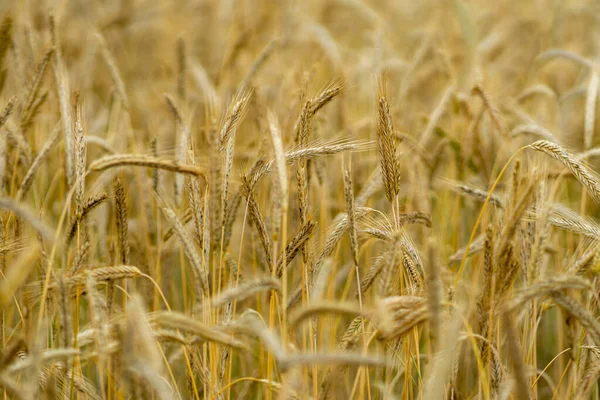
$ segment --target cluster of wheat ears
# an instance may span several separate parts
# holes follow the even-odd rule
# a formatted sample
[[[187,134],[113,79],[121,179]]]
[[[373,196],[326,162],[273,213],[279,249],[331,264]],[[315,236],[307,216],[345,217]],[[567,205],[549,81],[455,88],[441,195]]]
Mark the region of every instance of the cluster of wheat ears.
[[[590,1],[393,1],[377,0],[281,1],[7,0],[0,3],[0,383],[4,399],[234,399],[238,398],[351,399],[597,399],[600,374],[600,225],[594,220],[600,200],[596,115],[600,69],[597,63],[600,9]]]

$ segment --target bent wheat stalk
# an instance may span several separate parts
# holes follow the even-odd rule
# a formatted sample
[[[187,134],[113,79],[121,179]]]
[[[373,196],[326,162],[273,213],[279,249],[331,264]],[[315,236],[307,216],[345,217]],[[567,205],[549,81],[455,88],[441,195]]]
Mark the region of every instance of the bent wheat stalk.
[[[94,171],[101,171],[112,168],[127,166],[137,166],[160,169],[180,173],[200,176],[206,179],[206,170],[200,167],[194,165],[182,164],[172,160],[167,160],[156,157],[142,155],[128,154],[118,154],[116,155],[110,155],[96,160],[89,164],[89,170]]]

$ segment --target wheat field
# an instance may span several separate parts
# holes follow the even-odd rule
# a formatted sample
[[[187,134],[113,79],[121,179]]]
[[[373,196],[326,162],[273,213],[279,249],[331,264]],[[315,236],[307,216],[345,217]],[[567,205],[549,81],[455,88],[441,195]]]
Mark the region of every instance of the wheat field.
[[[600,74],[600,7],[593,1],[498,0],[406,1],[382,0],[4,0],[0,2],[0,382],[3,399],[519,399],[600,399],[600,176],[600,127],[596,120]]]

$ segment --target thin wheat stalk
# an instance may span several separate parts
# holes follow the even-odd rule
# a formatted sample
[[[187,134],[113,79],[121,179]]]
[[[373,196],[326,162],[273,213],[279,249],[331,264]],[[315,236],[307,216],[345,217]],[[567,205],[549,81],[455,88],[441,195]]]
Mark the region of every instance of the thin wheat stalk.
[[[275,168],[277,175],[277,181],[279,196],[276,196],[273,212],[274,217],[272,234],[275,238],[279,237],[280,218],[279,214],[282,212],[287,212],[288,192],[288,181],[285,156],[283,148],[283,144],[278,120],[274,113],[270,110],[268,110],[267,115],[269,126],[270,135],[275,157]]]
[[[317,276],[326,258],[330,256],[348,228],[348,221],[347,214],[344,213],[337,216],[332,223],[333,227],[318,253],[315,259],[315,263],[313,267],[313,275]],[[302,287],[298,287],[292,294],[289,299],[287,306],[288,308],[293,306],[300,299],[302,292]],[[356,219],[358,220],[374,210],[367,207],[356,207]]]
[[[122,101],[125,108],[129,110],[129,102],[128,97],[126,93],[125,85],[118,68],[117,63],[104,38],[99,32],[96,35],[97,40],[100,45],[103,58],[109,70],[111,77],[116,88],[118,94]]]
[[[481,85],[477,84],[472,90],[472,93],[478,95],[482,100],[489,114],[492,121],[499,133],[506,135],[504,124],[502,122],[498,108],[497,108],[489,95],[484,89]]]
[[[598,93],[598,86],[600,83],[600,74],[595,70],[593,69],[588,86],[585,111],[584,128],[584,147],[586,151],[592,147],[595,121],[596,105]]]
[[[373,312],[365,308],[361,309],[360,305],[355,303],[334,301],[336,302],[323,302],[315,303],[303,307],[297,310],[289,317],[288,322],[291,329],[293,329],[305,320],[314,316],[330,313],[353,316],[358,315],[368,316]]]
[[[543,210],[539,220],[536,223],[536,230],[533,244],[530,251],[529,262],[526,267],[526,271],[530,282],[533,282],[539,278],[543,257],[543,250],[545,246],[549,235],[548,231],[550,224],[549,216],[550,210],[545,204],[546,192],[546,187],[544,182],[542,179],[537,195],[536,204],[535,208],[542,208]]]
[[[0,195],[5,198],[7,194],[7,187],[6,183],[8,162],[7,158],[8,154],[8,141],[6,135],[0,135]],[[0,233],[3,237],[3,231],[0,228]],[[1,241],[4,242],[4,238],[2,238]]]
[[[241,349],[245,349],[246,346],[240,341],[231,337],[228,333],[217,327],[212,327],[205,324],[186,315],[176,312],[160,312],[162,313],[155,314],[153,318],[158,324],[174,329],[178,329],[186,332],[190,332],[209,342],[212,342],[231,347]]]
[[[248,309],[243,313],[241,317],[234,321],[231,327],[236,331],[249,336],[257,337],[270,352],[276,361],[279,362],[285,358],[286,352],[283,348],[280,338],[273,333],[264,323],[260,315],[255,310]]]
[[[0,26],[0,67],[2,67],[6,55],[10,47],[14,21],[11,15],[8,12],[4,17],[1,25]]]
[[[129,384],[140,384],[143,386],[138,388],[138,393],[142,393],[147,396],[154,392],[158,398],[165,398],[170,396],[171,390],[167,382],[162,375],[162,359],[161,352],[158,348],[150,325],[143,307],[141,298],[136,294],[127,304],[127,311],[126,315],[125,328],[122,333],[122,351],[123,353],[122,362],[125,368],[126,377],[130,380]]]
[[[272,253],[272,245],[270,237],[267,231],[267,228],[255,197],[254,193],[250,187],[246,177],[242,177],[242,189],[247,201],[248,210],[258,234],[270,270],[273,270]]]
[[[444,180],[444,183],[446,183],[448,188],[457,193],[468,196],[480,201],[484,201],[490,196],[490,203],[501,208],[504,208],[503,200],[499,196],[494,194],[490,194],[486,191],[459,182],[455,182],[448,180]]]
[[[484,259],[483,280],[482,289],[477,302],[477,312],[479,321],[479,330],[482,336],[489,340],[492,330],[489,325],[491,321],[490,315],[493,314],[493,309],[494,305],[492,301],[495,297],[494,288],[495,290],[496,270],[497,266],[493,263],[494,257],[494,232],[493,227],[490,223],[486,229],[484,245]],[[488,342],[483,341],[481,345],[481,352],[485,363],[489,363],[489,349]]]
[[[224,306],[235,300],[238,302],[242,301],[258,293],[265,291],[274,290],[281,293],[281,284],[278,279],[276,279],[270,276],[265,276],[254,279],[250,281],[246,281],[237,286],[226,289],[220,293],[218,297],[214,298],[211,302],[211,306],[214,308],[219,308]]]
[[[215,100],[215,101],[219,99],[214,83],[208,73],[199,61],[192,59],[190,62],[189,70],[193,79],[201,93],[206,100]]]
[[[0,114],[0,129],[4,125],[9,118],[12,113],[17,102],[17,98],[16,96],[12,96],[7,103],[3,110]]]
[[[180,240],[183,246],[186,256],[190,262],[195,279],[195,286],[198,303],[202,298],[202,296],[210,296],[208,280],[208,273],[202,261],[202,257],[198,254],[191,238],[183,225],[173,210],[167,207],[163,207],[162,210],[164,214],[172,225]]]
[[[364,207],[369,198],[376,192],[379,190],[382,184],[381,175],[381,170],[377,166],[374,170],[369,177],[367,181],[363,186],[358,194],[355,199],[355,207]]]
[[[528,99],[533,96],[539,95],[548,97],[550,99],[556,101],[558,97],[555,91],[547,85],[543,84],[537,84],[530,86],[525,89],[517,96],[516,101],[522,102]]]
[[[25,198],[33,182],[35,175],[52,149],[58,142],[60,139],[61,132],[59,126],[57,125],[47,141],[46,141],[36,157],[31,164],[24,178],[23,179],[15,196],[15,200],[18,202]]]
[[[538,136],[544,139],[555,143],[559,143],[559,141],[554,135],[551,131],[537,124],[523,124],[517,126],[511,130],[510,134],[513,138],[522,135],[533,135]]]
[[[530,183],[524,190],[524,192],[517,202],[511,214],[505,222],[502,230],[496,241],[494,251],[495,261],[496,265],[501,265],[503,264],[498,264],[500,259],[506,252],[506,250],[516,231],[519,223],[526,210],[529,206],[533,196],[533,184]]]
[[[72,339],[71,329],[72,325],[71,316],[69,312],[69,306],[64,274],[60,273],[57,277],[57,285],[59,301],[59,314],[62,331],[62,335],[61,335],[63,347],[71,347],[71,337]]]
[[[454,93],[456,89],[456,85],[450,84],[443,93],[438,104],[429,118],[426,126],[423,132],[419,141],[419,145],[422,147],[428,147],[432,135],[436,126],[446,111]]]
[[[529,385],[527,381],[527,375],[526,366],[523,360],[522,355],[521,347],[519,343],[516,329],[515,329],[513,321],[507,312],[503,319],[503,325],[506,331],[508,348],[509,348],[509,356],[512,362],[513,368],[513,373],[516,383],[516,398],[520,400],[530,400],[530,392]]]
[[[242,202],[242,191],[240,186],[231,195],[227,205],[227,208],[224,213],[224,224],[223,248],[224,250],[228,248],[232,235],[233,231],[233,227],[238,210]]]
[[[281,42],[279,39],[275,38],[268,43],[261,51],[240,83],[239,87],[246,88],[250,85],[257,73],[266,62],[271,55],[277,48],[281,46]]]
[[[204,229],[202,234],[203,240],[202,250],[203,250],[203,266],[207,271],[208,267],[206,266],[210,265],[210,252],[211,238],[210,223],[209,223],[212,213],[209,207],[210,196],[205,193],[204,200],[203,215],[204,219],[202,225]]]
[[[186,83],[187,61],[187,55],[185,42],[183,38],[178,38],[176,52],[177,50],[177,92],[180,99],[186,99]]]
[[[56,22],[52,16],[50,19],[52,42],[54,50],[54,63],[53,67],[59,100],[61,119],[63,127],[65,150],[65,160],[67,183],[70,188],[75,183],[75,171],[74,164],[75,160],[72,130],[72,118],[70,102],[70,96],[69,81],[66,69],[60,48],[59,40],[56,28]]]
[[[27,96],[23,104],[23,110],[21,114],[21,125],[22,129],[30,124],[31,119],[35,114],[35,105],[38,98],[39,90],[49,63],[54,52],[53,47],[47,51],[38,65],[34,76],[31,81]]]
[[[338,353],[334,353],[312,354],[308,353],[298,354],[288,356],[280,362],[280,366],[284,371],[294,366],[305,365],[336,365],[355,366],[374,367],[383,368],[389,366],[389,362],[383,358],[358,354],[354,354],[345,352],[340,352]]]
[[[428,372],[423,390],[423,396],[426,398],[443,398],[446,391],[445,388],[449,386],[449,389],[447,397],[453,399],[456,397],[457,387],[457,375],[460,369],[459,363],[461,359],[461,351],[462,343],[458,341],[459,331],[463,321],[456,317],[447,324],[447,330],[442,338],[439,352],[435,354],[431,363],[428,367]]]
[[[441,335],[442,309],[442,292],[443,286],[441,278],[441,270],[439,269],[439,265],[436,259],[434,238],[431,238],[428,244],[429,254],[426,273],[427,284],[426,285],[428,293],[427,297],[429,310],[431,317],[429,321],[430,340],[438,346]]]
[[[106,351],[108,347],[109,334],[105,320],[106,318],[104,305],[105,307],[104,301],[97,289],[97,284],[92,274],[89,272],[86,280],[86,293],[88,300],[92,325],[95,335],[96,346],[98,357],[98,361],[100,365],[104,365],[107,356]],[[102,383],[104,380],[104,372],[99,372],[99,379]]]
[[[160,185],[160,178],[159,169],[155,167],[152,171],[152,186],[154,193],[157,193]],[[156,135],[152,137],[151,143],[151,147],[152,155],[154,158],[158,158],[158,139]],[[116,153],[112,152],[110,153],[114,154]]]
[[[170,111],[176,121],[177,131],[177,136],[179,139],[179,144],[177,150],[177,163],[181,164],[185,164],[187,159],[189,161],[189,155],[188,151],[190,146],[191,136],[190,128],[183,118],[181,111],[177,105],[175,99],[171,96],[165,93],[164,97]],[[184,181],[184,175],[178,174],[175,178],[175,201],[178,206],[181,205]]]
[[[163,159],[151,156],[131,154],[117,154],[103,157],[95,160],[89,165],[89,169],[93,171],[101,171],[112,168],[128,166],[137,166],[160,169],[178,173],[189,174],[206,178],[206,171],[202,168],[194,165],[180,164],[175,161]]]
[[[204,212],[203,207],[203,201],[197,177],[189,175],[188,174],[187,179],[189,206],[190,207],[183,218],[182,223],[187,223],[186,216],[191,218],[193,222],[194,235],[197,244],[201,247],[203,246],[203,216]],[[192,166],[194,163],[194,153],[191,148],[188,152],[188,161]],[[166,235],[162,238],[165,240]]]
[[[111,154],[116,154],[116,152],[114,148],[107,142],[107,140],[98,136],[86,134],[85,139],[86,145],[88,145],[92,144],[99,147],[100,148],[105,152]]]
[[[43,239],[52,243],[54,240],[55,235],[54,230],[43,222],[28,208],[20,203],[18,203],[11,199],[5,198],[0,198],[0,209],[4,209],[12,212],[19,218],[26,221],[40,234]]]
[[[48,98],[48,92],[44,91],[41,95],[37,96],[31,108],[30,114],[23,121],[21,125],[21,130],[24,132],[28,131],[35,119],[41,112],[41,108]]]
[[[17,127],[9,121],[6,131],[8,134],[8,138],[18,147],[20,154],[22,163],[27,166],[31,165],[32,155],[32,150],[30,145],[25,137],[22,132],[20,132],[18,127]]]
[[[34,262],[39,258],[41,254],[39,245],[35,244],[19,256],[12,264],[10,268],[4,273],[5,279],[0,284],[0,306],[4,308],[8,305],[17,289],[23,285],[26,281],[35,264]]]
[[[566,50],[558,49],[550,49],[545,51],[536,58],[536,62],[546,62],[553,59],[558,58],[562,58],[573,62],[587,68],[591,69],[595,68],[593,62],[581,56]]]

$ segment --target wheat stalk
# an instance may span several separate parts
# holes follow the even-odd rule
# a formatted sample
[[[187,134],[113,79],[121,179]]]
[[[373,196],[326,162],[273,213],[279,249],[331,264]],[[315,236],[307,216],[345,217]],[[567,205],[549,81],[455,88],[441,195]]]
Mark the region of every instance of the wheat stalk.
[[[52,149],[59,141],[61,132],[58,126],[57,126],[36,157],[31,164],[20,185],[16,195],[15,196],[16,201],[20,201],[24,199],[28,192],[33,182],[35,175]]]
[[[109,70],[111,77],[119,95],[126,109],[130,108],[129,107],[129,102],[128,97],[126,93],[125,84],[122,78],[118,68],[117,63],[104,38],[99,32],[96,35],[97,40],[100,45],[103,58]]]
[[[201,256],[198,253],[195,248],[192,240],[174,211],[167,207],[163,207],[162,210],[164,214],[172,225],[182,244],[187,258],[190,261],[196,282],[196,290],[197,300],[200,301],[203,295],[208,297],[210,296],[208,280],[208,274],[204,267]]]
[[[75,157],[72,133],[72,117],[70,103],[70,96],[69,81],[60,48],[59,38],[56,29],[56,22],[52,16],[50,21],[51,25],[52,42],[54,49],[54,63],[53,67],[58,94],[60,107],[60,112],[63,129],[65,148],[65,158],[67,182],[69,187],[73,185],[75,180],[75,174],[74,167]]]
[[[313,316],[329,313],[354,316],[355,314],[367,316],[371,314],[372,310],[361,309],[360,305],[355,303],[333,302],[320,302],[318,303],[314,303],[296,310],[289,318],[289,324],[292,329],[298,326],[303,321]]]
[[[36,101],[38,98],[39,90],[49,63],[54,52],[53,47],[52,49],[47,50],[37,67],[34,77],[31,81],[27,96],[23,104],[23,110],[21,114],[21,127],[24,131],[27,126],[28,127],[33,117],[36,113]]]
[[[179,143],[177,153],[177,163],[184,165],[189,158],[188,150],[190,145],[191,135],[190,128],[183,118],[180,110],[172,96],[165,94],[164,97],[170,111],[176,121],[177,131],[177,136],[179,139]],[[177,206],[181,204],[183,190],[184,180],[185,177],[181,174],[178,174],[175,179],[175,197]]]
[[[150,156],[130,154],[118,154],[116,155],[110,155],[93,161],[88,168],[93,171],[101,171],[112,168],[128,166],[137,166],[160,169],[178,173],[189,174],[206,178],[206,171],[202,168],[194,165],[180,164],[175,161],[158,158]]]
[[[4,108],[0,114],[0,129],[7,122],[9,118],[12,113],[17,102],[17,98],[16,96],[12,96],[9,100]]]
[[[158,323],[172,329],[177,329],[195,334],[202,338],[204,340],[239,349],[244,349],[245,345],[241,342],[233,338],[227,333],[215,327],[208,326],[201,322],[180,313],[174,312],[162,312],[154,316],[154,320]]]
[[[34,215],[34,213],[27,207],[18,203],[11,199],[5,198],[0,198],[0,209],[4,209],[12,212],[19,218],[28,222],[38,233],[43,239],[52,243],[54,240],[55,235],[54,230],[47,225]]]
[[[219,296],[213,299],[211,302],[212,307],[217,308],[223,307],[223,306],[228,304],[234,300],[241,301],[250,297],[257,293],[264,291],[273,290],[281,293],[281,285],[278,279],[268,276],[257,278],[251,281],[247,281],[235,287],[228,288],[221,292]]]

